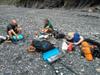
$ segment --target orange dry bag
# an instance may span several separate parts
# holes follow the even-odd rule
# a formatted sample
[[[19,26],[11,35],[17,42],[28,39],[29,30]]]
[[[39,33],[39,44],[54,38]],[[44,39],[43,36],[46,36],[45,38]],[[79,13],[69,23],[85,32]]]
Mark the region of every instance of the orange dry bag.
[[[83,52],[86,59],[86,60],[91,61],[93,60],[93,56],[91,51],[91,47],[88,42],[84,41],[83,41],[81,45],[82,52]]]

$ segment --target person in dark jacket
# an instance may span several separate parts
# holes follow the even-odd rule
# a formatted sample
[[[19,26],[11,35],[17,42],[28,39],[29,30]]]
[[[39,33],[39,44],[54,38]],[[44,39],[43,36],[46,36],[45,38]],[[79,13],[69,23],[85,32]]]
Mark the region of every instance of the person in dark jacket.
[[[11,19],[11,23],[7,26],[7,33],[11,38],[14,34],[17,38],[17,34],[21,32],[22,28],[18,25],[15,19],[13,19],[12,21]]]

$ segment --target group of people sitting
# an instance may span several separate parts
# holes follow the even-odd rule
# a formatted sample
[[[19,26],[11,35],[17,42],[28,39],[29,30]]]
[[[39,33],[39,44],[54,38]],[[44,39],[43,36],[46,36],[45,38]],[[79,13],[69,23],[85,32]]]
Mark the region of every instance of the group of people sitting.
[[[45,19],[44,22],[44,28],[41,30],[39,31],[43,34],[40,35],[47,33],[45,34],[51,34],[55,37],[53,38],[60,39],[65,39],[69,44],[71,43],[72,45],[79,46],[81,49],[81,51],[84,57],[89,61],[93,60],[94,57],[99,57],[100,59],[100,43],[98,43],[98,42],[88,38],[85,38],[82,36],[77,32],[73,32],[65,33],[67,34],[61,33],[59,32],[54,29],[51,23],[48,19]],[[11,36],[16,36],[17,39],[18,37],[18,33],[19,35],[22,31],[22,28],[18,25],[15,19],[13,19],[12,21],[11,19],[11,23],[7,26],[7,35],[6,37],[2,36],[0,36],[0,43],[2,43],[7,40],[9,40],[13,37]],[[48,50],[48,49],[49,48],[45,49],[42,48],[45,43],[48,43],[51,47],[52,48],[54,47],[52,43],[51,43],[46,40],[44,41],[45,40],[40,41],[39,39],[37,40],[38,39],[34,39],[30,45],[27,50],[29,51],[27,52],[32,52],[36,51],[40,52]]]

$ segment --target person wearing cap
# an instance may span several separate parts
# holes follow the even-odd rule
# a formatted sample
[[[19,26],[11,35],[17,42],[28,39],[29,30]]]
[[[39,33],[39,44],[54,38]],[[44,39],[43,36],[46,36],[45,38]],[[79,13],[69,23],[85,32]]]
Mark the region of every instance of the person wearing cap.
[[[51,23],[48,19],[45,19],[44,22],[44,29],[43,27],[42,32],[44,32],[48,33],[53,31],[53,27]]]
[[[75,32],[69,32],[66,37],[68,41],[72,42],[72,44],[76,45],[80,45],[81,51],[81,55],[84,56],[87,61],[92,61],[93,59],[92,50],[91,52],[91,47],[88,42],[84,41],[84,38],[82,36],[81,37],[79,33]]]
[[[74,45],[78,45],[82,43],[84,40],[84,39],[79,33],[75,32],[69,32],[66,37],[67,41],[68,41],[74,44]]]
[[[17,38],[17,34],[21,32],[22,28],[18,25],[15,19],[13,19],[13,21],[12,19],[10,23],[7,27],[7,33],[11,38],[14,34]]]

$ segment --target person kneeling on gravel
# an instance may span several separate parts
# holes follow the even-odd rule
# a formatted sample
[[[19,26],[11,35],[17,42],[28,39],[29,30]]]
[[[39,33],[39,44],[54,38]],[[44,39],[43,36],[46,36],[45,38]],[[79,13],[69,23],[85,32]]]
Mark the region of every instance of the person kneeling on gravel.
[[[50,33],[54,30],[52,25],[50,21],[47,19],[45,19],[44,22],[44,29],[43,27],[42,32],[49,33]]]
[[[79,33],[75,32],[71,32],[67,34],[66,39],[70,42],[75,45],[79,45],[82,51],[83,55],[84,57],[85,55],[86,60],[90,61],[93,60],[94,57],[99,57],[100,59],[100,43],[97,42],[97,41],[89,39],[90,38],[83,38],[82,35],[81,37]]]
[[[84,40],[84,39],[79,33],[75,32],[69,32],[66,36],[67,41],[69,41],[69,42],[74,44],[75,45],[80,45]]]
[[[44,40],[40,41],[35,39],[34,38],[31,44],[28,48],[27,51],[30,52],[44,52],[49,50],[55,48],[53,44],[52,44],[48,41]]]
[[[87,59],[85,60],[92,61],[93,59],[93,54],[92,56],[91,46],[87,43],[89,42],[84,41],[84,39],[79,33],[75,32],[69,32],[66,37],[67,41],[68,41],[74,45],[79,45],[81,47],[81,51],[85,57]]]
[[[11,38],[14,34],[17,38],[19,36],[17,34],[21,32],[22,28],[18,25],[15,19],[13,19],[12,21],[11,19],[11,23],[7,26],[7,33]]]

